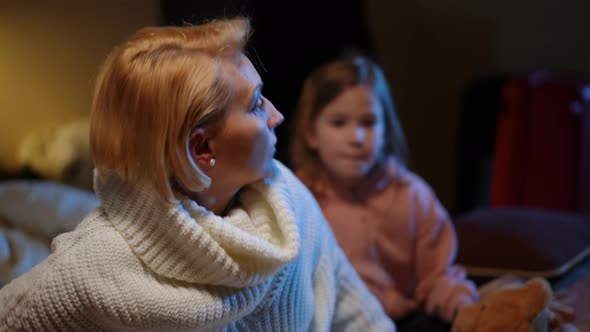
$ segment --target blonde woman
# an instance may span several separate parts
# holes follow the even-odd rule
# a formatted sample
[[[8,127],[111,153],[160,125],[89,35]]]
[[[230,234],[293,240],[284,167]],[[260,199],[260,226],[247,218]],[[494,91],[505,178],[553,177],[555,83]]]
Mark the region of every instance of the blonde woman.
[[[52,255],[30,272],[0,289],[0,330],[202,331],[206,330],[247,331],[393,331],[394,326],[346,260],[312,196],[290,171],[273,159],[276,137],[273,130],[284,118],[262,94],[262,80],[243,51],[250,33],[248,20],[237,18],[190,27],[159,27],[142,29],[112,51],[99,76],[91,117],[91,148],[97,169],[94,186],[102,205],[84,219],[76,230],[55,238]]]

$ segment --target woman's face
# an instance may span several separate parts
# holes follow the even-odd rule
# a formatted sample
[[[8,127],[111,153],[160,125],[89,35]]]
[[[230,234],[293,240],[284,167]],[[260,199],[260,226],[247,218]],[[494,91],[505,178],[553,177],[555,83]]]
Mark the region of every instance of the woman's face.
[[[383,149],[384,139],[384,120],[383,107],[372,89],[363,85],[347,88],[321,110],[314,123],[307,140],[310,147],[316,151],[324,168],[332,178],[345,185],[356,184],[366,176],[376,163]]]
[[[247,57],[242,56],[239,65],[228,62],[223,64],[224,73],[228,82],[232,82],[233,90],[233,97],[225,117],[218,130],[209,141],[210,148],[216,161],[209,174],[214,182],[221,183],[231,186],[240,187],[272,175],[273,171],[273,158],[277,140],[274,130],[283,120],[283,116],[273,105],[270,101],[263,97],[261,92],[262,86],[261,78]]]

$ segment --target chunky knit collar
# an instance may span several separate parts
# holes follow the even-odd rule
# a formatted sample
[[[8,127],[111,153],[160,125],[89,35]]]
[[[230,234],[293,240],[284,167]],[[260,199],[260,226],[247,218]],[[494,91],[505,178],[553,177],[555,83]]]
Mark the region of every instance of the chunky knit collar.
[[[252,185],[242,191],[239,204],[225,217],[217,216],[191,200],[183,198],[173,207],[167,207],[161,200],[156,192],[144,186],[125,183],[114,172],[101,176],[95,175],[95,191],[109,220],[128,243],[136,255],[155,273],[164,277],[191,283],[237,287],[251,286],[260,283],[296,257],[299,249],[299,233],[295,215],[284,178],[278,174],[272,178]],[[277,163],[278,173],[284,166]]]

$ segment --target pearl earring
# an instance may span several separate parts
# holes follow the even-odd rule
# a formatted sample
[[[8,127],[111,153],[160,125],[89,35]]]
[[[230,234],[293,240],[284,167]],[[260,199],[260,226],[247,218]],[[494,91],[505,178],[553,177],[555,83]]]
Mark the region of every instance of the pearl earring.
[[[212,166],[214,166],[216,164],[216,160],[215,158],[211,158],[209,161],[209,165]]]

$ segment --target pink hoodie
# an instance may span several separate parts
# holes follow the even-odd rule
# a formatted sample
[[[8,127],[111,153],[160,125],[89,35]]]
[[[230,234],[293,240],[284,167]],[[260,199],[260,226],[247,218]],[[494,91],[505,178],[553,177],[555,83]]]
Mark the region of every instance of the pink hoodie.
[[[323,182],[314,186],[316,197],[335,234],[338,241],[351,262],[370,289],[381,301],[385,309],[393,319],[402,318],[422,305],[426,312],[450,322],[459,306],[477,301],[477,291],[474,284],[466,278],[464,270],[453,263],[457,250],[456,233],[447,213],[430,188],[421,178],[392,161],[389,165],[387,174],[360,191],[355,198],[346,198],[334,188]]]

